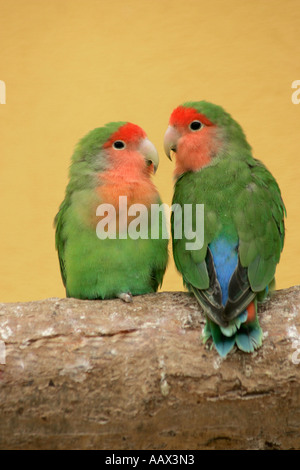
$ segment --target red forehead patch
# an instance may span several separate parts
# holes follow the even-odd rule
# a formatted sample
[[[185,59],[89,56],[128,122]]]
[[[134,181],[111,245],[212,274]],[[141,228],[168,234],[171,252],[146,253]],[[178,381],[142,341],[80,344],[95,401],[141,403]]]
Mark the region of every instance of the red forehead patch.
[[[104,145],[104,147],[106,147],[110,146],[113,142],[117,140],[121,140],[125,142],[126,143],[133,142],[137,142],[141,139],[146,137],[146,134],[144,130],[138,126],[132,123],[128,122],[119,128],[116,132],[112,134],[110,138]]]
[[[185,127],[189,125],[193,120],[198,120],[207,126],[213,126],[214,124],[204,115],[200,113],[195,109],[182,106],[179,106],[172,112],[169,123],[171,125],[181,127]]]

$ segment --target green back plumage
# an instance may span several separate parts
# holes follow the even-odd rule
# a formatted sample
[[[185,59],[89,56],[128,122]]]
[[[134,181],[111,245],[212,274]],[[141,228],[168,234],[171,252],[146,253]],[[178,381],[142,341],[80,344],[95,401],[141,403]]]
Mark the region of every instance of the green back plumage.
[[[276,265],[279,261],[284,239],[284,219],[285,210],[277,183],[261,162],[254,160],[250,163],[246,161],[232,160],[228,159],[221,159],[218,164],[194,173],[190,172],[185,174],[176,182],[173,203],[196,204],[204,204],[204,247],[200,250],[187,252],[183,248],[187,240],[174,240],[174,255],[179,265],[195,263],[198,269],[182,269],[186,278],[194,273],[194,279],[190,282],[200,288],[207,288],[209,282],[208,275],[202,273],[206,269],[204,265],[200,266],[205,259],[208,244],[222,233],[226,233],[229,238],[239,240],[239,254],[242,266],[247,267],[251,286],[254,291],[259,291],[264,289],[274,276]]]

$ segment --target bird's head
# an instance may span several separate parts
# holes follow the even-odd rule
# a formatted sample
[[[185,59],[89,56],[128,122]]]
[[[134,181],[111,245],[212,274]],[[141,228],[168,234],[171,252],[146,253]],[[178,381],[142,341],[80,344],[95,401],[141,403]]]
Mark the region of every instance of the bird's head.
[[[164,146],[167,156],[171,159],[172,152],[175,154],[176,162],[175,174],[177,177],[188,171],[197,171],[204,167],[213,163],[216,158],[221,158],[227,155],[240,145],[249,151],[250,147],[247,142],[244,134],[238,123],[221,107],[205,101],[188,102],[176,108],[171,114],[168,127],[164,139]]]
[[[116,131],[109,137],[103,145],[104,154],[108,158],[108,162],[114,166],[135,166],[139,167],[141,171],[144,171],[150,174],[156,171],[159,163],[159,158],[158,153],[154,145],[148,138],[144,130],[140,127],[134,124],[128,122],[120,125]]]
[[[107,171],[115,171],[121,177],[125,179],[133,171],[137,174],[149,177],[157,169],[159,162],[158,152],[153,144],[148,138],[144,130],[135,124],[128,122],[111,122],[102,127],[97,128],[91,131],[79,141],[72,158],[72,164],[70,170],[70,175],[73,179],[82,185],[91,184],[97,180],[97,175]]]

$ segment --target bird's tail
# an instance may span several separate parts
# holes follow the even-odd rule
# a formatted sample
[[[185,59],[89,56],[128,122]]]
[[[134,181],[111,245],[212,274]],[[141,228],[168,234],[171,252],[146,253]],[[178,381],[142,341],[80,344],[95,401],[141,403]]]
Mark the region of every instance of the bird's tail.
[[[204,329],[203,340],[204,343],[211,337],[216,348],[221,357],[225,357],[232,349],[235,343],[240,350],[250,353],[259,348],[262,344],[262,330],[259,324],[257,313],[257,304],[256,299],[250,303],[246,310],[240,314],[237,318],[231,321],[227,327],[221,327],[208,318]]]

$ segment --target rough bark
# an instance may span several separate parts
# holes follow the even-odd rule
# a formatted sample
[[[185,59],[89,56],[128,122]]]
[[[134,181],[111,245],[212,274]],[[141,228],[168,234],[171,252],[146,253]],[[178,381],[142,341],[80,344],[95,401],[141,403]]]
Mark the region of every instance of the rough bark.
[[[219,449],[300,449],[300,315],[300,286],[273,293],[273,298],[260,306],[260,319],[264,334],[263,348],[251,355],[235,350],[222,360],[215,350],[203,345],[200,338],[205,321],[193,296],[182,292],[151,294],[134,298],[133,304],[126,304],[119,300],[101,301],[83,301],[75,299],[49,299],[32,302],[0,305],[0,338],[5,343],[6,363],[0,366],[0,449],[162,449],[166,450]]]

